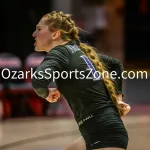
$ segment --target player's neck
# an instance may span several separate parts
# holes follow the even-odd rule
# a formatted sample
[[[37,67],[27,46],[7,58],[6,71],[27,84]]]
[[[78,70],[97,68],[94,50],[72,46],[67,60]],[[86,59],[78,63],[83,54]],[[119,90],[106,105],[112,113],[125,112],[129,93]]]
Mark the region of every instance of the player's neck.
[[[48,49],[48,52],[52,49],[60,45],[64,45],[68,43],[70,41],[59,40],[61,41],[53,41],[50,45]]]

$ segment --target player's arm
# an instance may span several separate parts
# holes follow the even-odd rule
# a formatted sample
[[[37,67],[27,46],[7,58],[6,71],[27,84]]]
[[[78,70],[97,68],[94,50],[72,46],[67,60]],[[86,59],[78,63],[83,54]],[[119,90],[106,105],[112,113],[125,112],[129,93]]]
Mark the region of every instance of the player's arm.
[[[63,70],[65,70],[69,62],[68,57],[68,52],[66,48],[52,49],[46,56],[38,68],[37,69],[36,68],[35,75],[32,79],[32,86],[35,92],[38,96],[43,98],[45,99],[49,96],[50,92],[48,88],[49,84],[52,82],[53,82],[54,77],[53,75],[54,71],[58,71],[59,73]]]
[[[116,85],[115,83],[116,87],[116,92],[118,93],[116,93],[118,96],[118,100],[122,100],[123,95],[124,96],[122,91],[122,87],[123,83],[122,73],[124,70],[124,69],[123,65],[121,61],[115,58],[102,54],[99,54],[98,52],[99,59],[103,62],[107,69],[110,73],[114,71],[116,74],[116,75],[112,77],[115,77],[114,82],[115,80]]]
[[[119,60],[106,55],[100,54],[98,54],[100,60],[105,64],[106,64],[106,68],[107,68],[109,72],[114,71],[117,73],[116,80],[115,78],[116,82],[116,86],[117,94],[118,104],[122,107],[124,108],[124,114],[122,115],[126,115],[131,109],[131,108],[128,104],[123,101],[123,95],[124,97],[122,90],[122,86],[123,82],[122,73],[124,70],[123,64]]]

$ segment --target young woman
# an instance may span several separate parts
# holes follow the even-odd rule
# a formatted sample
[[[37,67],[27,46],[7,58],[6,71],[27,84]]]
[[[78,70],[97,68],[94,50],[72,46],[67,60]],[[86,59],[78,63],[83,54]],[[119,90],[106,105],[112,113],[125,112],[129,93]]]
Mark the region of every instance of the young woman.
[[[56,12],[54,11],[45,15],[44,15],[38,24],[34,33],[32,34],[35,39],[35,51],[44,51],[48,53],[42,62],[36,70],[32,79],[32,84],[33,88],[37,95],[45,99],[50,102],[56,102],[61,93],[64,96],[71,108],[74,114],[75,119],[79,127],[79,130],[83,138],[78,140],[77,144],[81,144],[80,149],[95,150],[126,150],[128,143],[128,134],[126,129],[121,118],[124,115],[130,110],[130,106],[122,102],[122,80],[121,76],[117,79],[112,79],[111,74],[105,73],[106,72],[114,71],[118,68],[114,66],[119,66],[121,72],[121,63],[117,62],[115,59],[95,53],[94,48],[86,44],[80,42],[78,34],[78,29],[75,25],[69,14],[65,14],[62,12]],[[49,89],[48,86],[55,79],[57,89]],[[76,150],[76,145],[73,145],[69,147],[66,149]]]

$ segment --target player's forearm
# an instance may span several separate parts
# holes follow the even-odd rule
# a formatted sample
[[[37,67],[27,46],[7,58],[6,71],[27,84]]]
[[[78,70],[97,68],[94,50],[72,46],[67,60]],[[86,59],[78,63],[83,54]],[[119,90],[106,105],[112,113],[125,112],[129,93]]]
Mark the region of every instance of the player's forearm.
[[[48,87],[49,85],[52,81],[52,77],[49,77],[48,74],[46,74],[44,70],[47,68],[44,66],[39,66],[41,67],[37,68],[35,75],[32,79],[32,86],[36,94],[40,97],[44,98],[44,99],[48,96],[49,92]],[[52,74],[52,69],[50,69],[49,73]],[[42,77],[39,72],[42,71]]]
[[[43,85],[38,81],[36,79],[32,79],[32,86],[36,94],[40,97],[44,98],[44,99],[48,96],[49,92],[48,87],[47,87]]]
[[[122,94],[118,94],[117,97],[118,102],[119,101],[123,101],[123,95]]]

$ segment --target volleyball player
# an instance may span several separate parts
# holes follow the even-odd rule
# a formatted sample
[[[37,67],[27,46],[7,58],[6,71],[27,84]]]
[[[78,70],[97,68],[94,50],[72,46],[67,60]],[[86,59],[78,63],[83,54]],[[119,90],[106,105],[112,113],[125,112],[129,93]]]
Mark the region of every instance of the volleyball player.
[[[95,53],[94,48],[86,44],[80,42],[78,34],[78,29],[75,24],[70,15],[62,12],[56,12],[54,11],[43,16],[39,22],[33,35],[35,39],[35,51],[44,51],[48,53],[42,62],[36,70],[35,75],[32,79],[32,84],[33,88],[37,95],[45,99],[50,102],[55,102],[60,97],[60,93],[64,96],[73,112],[81,134],[85,143],[81,149],[86,147],[87,150],[125,150],[128,145],[128,134],[121,117],[127,113],[129,109],[128,110],[128,105],[118,100],[122,100],[121,86],[119,84],[120,80],[113,80],[105,74],[103,78],[98,74],[108,70],[106,68],[110,69],[105,62],[102,57]],[[72,72],[71,77],[69,75],[65,80],[62,76],[55,80],[58,89],[50,90],[47,86],[52,82],[53,78],[53,73],[56,72],[61,74],[65,72],[69,74]],[[71,150],[76,149],[74,146]],[[46,69],[49,72],[45,72]],[[77,74],[75,70],[79,72]],[[84,78],[88,76],[88,79]]]

